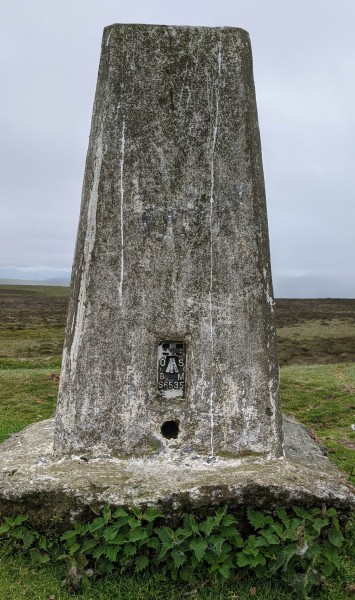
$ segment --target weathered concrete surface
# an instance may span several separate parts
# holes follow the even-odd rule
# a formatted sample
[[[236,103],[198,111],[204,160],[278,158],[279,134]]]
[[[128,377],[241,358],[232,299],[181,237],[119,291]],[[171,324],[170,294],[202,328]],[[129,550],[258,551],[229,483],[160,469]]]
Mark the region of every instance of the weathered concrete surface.
[[[108,456],[69,456],[58,459],[52,458],[54,422],[49,420],[33,424],[11,438],[0,447],[0,515],[24,512],[42,524],[61,518],[66,522],[73,516],[90,507],[106,503],[114,505],[156,505],[169,513],[177,516],[186,510],[211,510],[219,505],[227,504],[233,508],[252,506],[268,509],[279,504],[320,505],[324,503],[345,512],[355,507],[354,489],[347,483],[345,475],[327,459],[304,427],[289,417],[284,417],[284,424],[286,444],[285,457],[272,460],[258,459],[220,459],[211,463],[192,454],[187,456],[176,450],[176,440],[169,440],[167,449],[152,456],[142,459],[133,458],[124,460]]]
[[[132,25],[114,25],[104,30],[101,58],[86,167],[56,422],[55,447],[59,455],[73,451],[111,453],[121,456],[140,455],[168,443],[161,431],[164,422],[174,422],[178,430],[176,444],[206,455],[257,455],[273,457],[281,455],[281,420],[265,195],[249,36],[242,29]],[[158,346],[162,341],[183,343],[186,351],[184,395],[160,394],[158,379]]]

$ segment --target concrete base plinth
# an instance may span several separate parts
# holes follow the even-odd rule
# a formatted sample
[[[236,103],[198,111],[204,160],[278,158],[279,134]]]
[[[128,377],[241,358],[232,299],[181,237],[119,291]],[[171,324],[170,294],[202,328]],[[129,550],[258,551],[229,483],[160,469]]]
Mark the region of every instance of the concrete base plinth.
[[[110,456],[71,456],[58,459],[53,456],[53,419],[32,424],[21,432],[14,435],[0,447],[0,516],[21,513],[29,514],[32,520],[44,526],[59,520],[64,525],[92,507],[108,503],[112,505],[154,505],[170,514],[178,514],[188,511],[204,511],[227,503],[232,508],[252,506],[267,510],[276,505],[321,505],[334,506],[343,513],[355,508],[355,491],[347,481],[344,473],[328,460],[319,446],[311,437],[305,427],[286,415],[283,420],[286,444],[284,458],[269,460],[246,457],[240,460],[223,458],[210,462],[205,458],[192,454],[187,447],[184,453],[174,451],[174,439],[169,450],[146,457],[123,460]]]

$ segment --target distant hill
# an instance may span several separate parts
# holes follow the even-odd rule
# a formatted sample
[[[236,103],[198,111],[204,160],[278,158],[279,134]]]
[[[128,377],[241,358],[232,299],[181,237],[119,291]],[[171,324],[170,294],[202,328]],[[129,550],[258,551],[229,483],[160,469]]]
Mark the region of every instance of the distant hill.
[[[71,281],[67,278],[40,280],[36,280],[14,279],[10,278],[6,279],[4,278],[0,278],[0,285],[22,285],[26,286],[31,285],[56,286],[69,287]]]
[[[342,274],[337,275],[331,273],[327,276],[319,275],[316,274],[303,276],[288,276],[280,275],[276,269],[273,275],[273,285],[275,298],[299,298],[308,299],[312,298],[316,299],[323,298],[337,298],[342,299],[346,298],[351,299],[355,298],[355,273],[350,273],[346,279]]]
[[[51,285],[69,287],[70,285],[70,278],[54,278],[52,279],[48,279],[40,283],[40,284],[47,285]]]

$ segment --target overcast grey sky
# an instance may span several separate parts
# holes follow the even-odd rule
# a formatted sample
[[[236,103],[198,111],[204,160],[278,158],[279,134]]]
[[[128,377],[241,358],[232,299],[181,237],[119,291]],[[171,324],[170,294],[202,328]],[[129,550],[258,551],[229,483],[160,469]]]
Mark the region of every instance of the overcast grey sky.
[[[1,84],[0,105],[1,143],[0,277],[44,278],[64,276],[71,267],[79,211],[81,190],[98,66],[103,27],[115,22],[242,27],[250,32],[254,59],[254,70],[264,162],[275,296],[296,297],[355,297],[355,168],[355,0],[182,0],[176,1],[162,0],[0,0],[0,60]]]

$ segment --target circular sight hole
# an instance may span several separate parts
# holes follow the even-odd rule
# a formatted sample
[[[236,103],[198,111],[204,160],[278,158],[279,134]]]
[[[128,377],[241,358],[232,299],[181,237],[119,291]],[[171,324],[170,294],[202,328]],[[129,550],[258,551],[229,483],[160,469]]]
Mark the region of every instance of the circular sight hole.
[[[178,437],[179,431],[179,423],[176,421],[165,421],[161,427],[161,433],[165,438],[170,439],[175,439]]]

